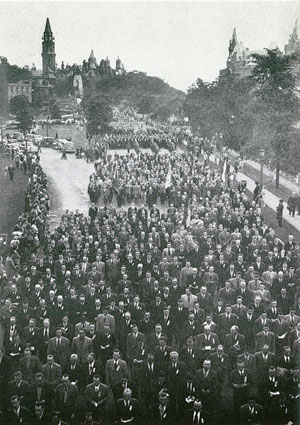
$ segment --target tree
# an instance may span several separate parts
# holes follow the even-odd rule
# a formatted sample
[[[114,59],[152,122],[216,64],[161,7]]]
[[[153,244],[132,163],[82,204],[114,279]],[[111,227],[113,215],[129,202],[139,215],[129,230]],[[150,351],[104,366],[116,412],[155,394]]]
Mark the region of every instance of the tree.
[[[17,119],[20,123],[20,129],[25,133],[31,129],[32,125],[32,119],[31,108],[29,103],[26,97],[22,95],[18,96],[16,96],[10,100],[10,111],[15,115]]]
[[[295,130],[293,126],[297,121],[299,114],[299,99],[296,93],[295,78],[292,72],[292,63],[295,58],[292,56],[282,55],[278,49],[271,50],[266,48],[266,55],[253,54],[253,57],[256,64],[250,77],[256,84],[256,88],[254,92],[257,115],[255,128],[257,130],[263,127],[265,132],[269,138],[269,150],[272,150],[277,160],[276,169],[276,187],[279,187],[279,161],[286,164],[294,165],[296,155],[299,150],[299,146],[297,144],[295,155],[293,153],[295,146],[294,140]]]
[[[61,117],[61,113],[59,105],[58,105],[56,100],[54,97],[50,99],[49,104],[49,108],[50,114],[52,119],[60,119]]]
[[[184,114],[189,117],[189,121],[195,130],[199,130],[199,133],[204,137],[210,137],[218,130],[217,109],[217,93],[218,87],[216,82],[210,83],[203,82],[199,77],[195,84],[190,87],[183,106]]]
[[[90,93],[85,93],[82,104],[87,122],[87,132],[90,138],[96,135],[100,134],[104,134],[110,132],[110,128],[109,125],[112,120],[112,111],[111,106],[107,97],[89,92]]]

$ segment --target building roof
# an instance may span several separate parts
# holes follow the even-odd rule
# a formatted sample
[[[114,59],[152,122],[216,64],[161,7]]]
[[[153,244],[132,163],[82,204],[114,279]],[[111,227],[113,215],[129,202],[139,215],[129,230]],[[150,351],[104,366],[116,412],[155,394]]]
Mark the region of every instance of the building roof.
[[[50,22],[48,16],[47,18],[45,27],[45,31],[44,32],[49,34],[53,34],[52,33]]]

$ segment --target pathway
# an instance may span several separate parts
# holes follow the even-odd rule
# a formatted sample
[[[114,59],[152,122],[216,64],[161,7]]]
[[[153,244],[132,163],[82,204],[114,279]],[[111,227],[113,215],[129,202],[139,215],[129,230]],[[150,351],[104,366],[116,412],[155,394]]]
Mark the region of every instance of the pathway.
[[[59,224],[62,213],[67,209],[74,211],[77,209],[87,215],[89,206],[89,198],[87,190],[89,179],[94,170],[94,164],[81,159],[76,159],[74,154],[67,154],[67,160],[61,160],[61,152],[50,148],[43,148],[41,155],[41,164],[50,181],[51,219],[51,228]],[[59,198],[59,202],[54,198]]]
[[[280,184],[288,189],[297,193],[299,192],[300,188],[300,187],[296,182],[291,180],[292,179],[287,178],[281,174],[280,175]],[[256,161],[249,159],[248,159],[244,161],[244,163],[259,171],[260,171],[260,165],[261,164]],[[271,179],[275,180],[275,171],[270,170],[265,164],[264,166],[263,173],[267,176],[273,178]],[[229,149],[230,154],[235,157],[239,156],[236,151],[230,150]]]
[[[269,190],[265,189],[265,193],[264,200],[265,204],[273,210],[275,216],[276,208],[279,202],[279,197],[271,193]],[[288,216],[287,204],[288,203],[284,202],[283,218],[290,224],[298,231],[300,231],[300,215],[295,215],[295,217]],[[253,193],[255,186],[255,181],[242,172],[238,172],[236,179],[239,183],[244,179],[247,183],[247,189]],[[237,156],[236,152],[230,150],[230,154],[234,154],[234,156]],[[212,155],[211,157],[213,161],[216,161],[216,156]],[[260,165],[256,163],[259,169]],[[249,161],[244,161],[247,162]]]
[[[283,218],[289,223],[297,230],[300,231],[300,216],[296,215],[292,217],[288,215],[287,205],[284,201],[284,205],[285,207],[283,213]],[[266,205],[275,211],[277,206],[279,202],[279,197],[276,196],[266,189],[264,199]],[[250,178],[243,173],[239,171],[237,175],[237,179],[240,183],[240,181],[245,180],[247,181],[247,189],[248,189],[253,193],[255,187],[255,183],[253,179]]]

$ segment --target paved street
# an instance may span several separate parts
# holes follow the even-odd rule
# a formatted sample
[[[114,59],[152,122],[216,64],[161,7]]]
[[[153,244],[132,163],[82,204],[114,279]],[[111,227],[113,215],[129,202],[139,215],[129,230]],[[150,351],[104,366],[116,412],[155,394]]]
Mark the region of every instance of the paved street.
[[[87,214],[89,205],[89,197],[87,192],[87,188],[90,174],[94,171],[94,167],[93,163],[88,163],[82,159],[76,159],[74,154],[67,154],[67,160],[61,160],[61,152],[50,148],[43,148],[41,156],[41,164],[50,181],[52,189],[51,192],[51,197],[59,197],[59,202],[55,202],[55,199],[51,199],[51,227],[59,223],[62,212],[66,209],[74,210],[77,209]]]

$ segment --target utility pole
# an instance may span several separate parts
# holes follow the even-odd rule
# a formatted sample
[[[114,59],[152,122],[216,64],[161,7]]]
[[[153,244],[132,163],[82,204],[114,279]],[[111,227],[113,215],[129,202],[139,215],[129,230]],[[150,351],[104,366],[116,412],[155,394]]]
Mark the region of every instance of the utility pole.
[[[261,149],[259,150],[260,156],[260,185],[262,189],[263,186],[263,168],[265,152],[265,149]]]
[[[278,157],[276,157],[276,177],[275,186],[278,190],[279,187],[279,183],[280,171],[280,161]]]

